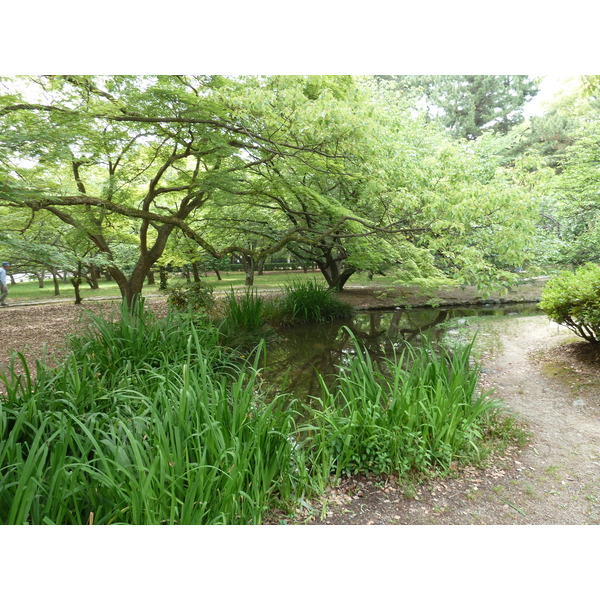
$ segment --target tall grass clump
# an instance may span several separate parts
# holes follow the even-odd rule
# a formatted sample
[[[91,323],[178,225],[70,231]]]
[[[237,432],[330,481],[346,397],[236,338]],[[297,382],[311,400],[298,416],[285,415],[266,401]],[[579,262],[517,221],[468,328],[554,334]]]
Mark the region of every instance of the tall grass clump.
[[[247,289],[241,294],[236,294],[233,289],[225,296],[224,311],[224,316],[220,325],[221,340],[226,346],[241,348],[247,351],[255,347],[266,339],[270,339],[274,334],[272,328],[266,323],[265,316],[266,301],[255,290]]]
[[[283,293],[276,303],[278,320],[283,324],[321,323],[350,317],[354,313],[351,305],[340,300],[334,296],[333,290],[329,290],[315,280],[309,281],[298,280],[284,286]]]
[[[247,331],[251,331],[259,329],[263,324],[264,301],[256,291],[251,289],[246,289],[243,294],[237,294],[233,289],[226,295],[225,312],[225,323],[232,329]]]
[[[478,369],[470,364],[472,343],[450,353],[442,348],[436,353],[427,341],[422,347],[407,347],[401,355],[384,361],[380,368],[374,364],[368,352],[362,349],[354,337],[354,355],[341,370],[332,389],[322,381],[321,395],[312,414],[312,419],[304,428],[309,438],[314,468],[324,476],[332,472],[337,475],[364,472],[406,474],[413,471],[447,470],[453,462],[478,458],[487,419],[496,409],[495,402],[477,392]]]
[[[140,306],[131,311],[125,309],[120,320],[110,321],[93,316],[86,331],[71,341],[71,353],[60,368],[50,369],[39,362],[37,378],[16,375],[16,359],[10,373],[2,378],[8,391],[0,406],[0,523],[5,524],[198,524],[259,523],[272,504],[287,501],[305,485],[304,458],[294,442],[295,425],[293,409],[276,400],[267,405],[262,400],[256,364],[243,369],[230,362],[227,352],[216,346],[217,332],[208,325],[203,329],[178,314],[159,321]]]

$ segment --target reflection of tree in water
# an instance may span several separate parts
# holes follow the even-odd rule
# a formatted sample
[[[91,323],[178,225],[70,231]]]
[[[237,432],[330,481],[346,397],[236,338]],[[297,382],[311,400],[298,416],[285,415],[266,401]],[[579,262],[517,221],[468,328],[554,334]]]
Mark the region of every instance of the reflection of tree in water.
[[[268,381],[281,388],[286,372],[288,377],[285,389],[297,395],[319,395],[320,390],[317,372],[323,376],[326,382],[332,380],[340,365],[344,364],[354,352],[353,344],[347,331],[342,327],[346,326],[367,349],[374,361],[386,356],[392,356],[395,350],[401,352],[404,343],[419,344],[419,336],[426,334],[434,343],[440,340],[444,332],[435,326],[453,317],[492,316],[511,316],[540,314],[536,304],[522,305],[487,306],[467,308],[395,310],[386,312],[372,311],[357,314],[353,319],[333,323],[298,327],[282,331],[285,341],[269,348],[267,352],[267,367],[265,374]]]
[[[285,341],[267,351],[267,369],[265,374],[270,381],[281,386],[287,374],[286,390],[299,394],[319,395],[320,385],[317,375],[319,372],[326,381],[331,380],[339,368],[354,352],[353,342],[347,330],[342,327],[347,327],[369,352],[374,361],[391,354],[405,342],[418,343],[418,336],[447,319],[449,313],[445,310],[426,309],[422,310],[384,312],[372,312],[356,315],[354,319],[319,325],[313,325],[295,328],[284,331]]]

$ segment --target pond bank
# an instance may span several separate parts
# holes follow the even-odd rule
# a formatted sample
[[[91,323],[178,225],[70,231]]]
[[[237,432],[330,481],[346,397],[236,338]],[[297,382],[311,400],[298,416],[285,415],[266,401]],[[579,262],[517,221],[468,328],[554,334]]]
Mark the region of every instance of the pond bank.
[[[568,330],[550,322],[543,316],[527,316],[497,324],[499,343],[494,351],[483,358],[482,387],[503,400],[506,410],[525,425],[531,437],[524,447],[512,445],[480,467],[474,466],[462,468],[452,476],[420,482],[399,481],[395,476],[363,476],[344,479],[330,489],[312,510],[298,515],[296,522],[321,525],[510,525],[585,525],[600,524],[600,378],[600,366],[597,359],[585,364],[571,354],[570,377],[558,379],[547,372],[547,353],[579,343]]]
[[[415,286],[398,286],[392,287],[379,285],[365,286],[354,286],[350,285],[341,292],[336,294],[338,298],[353,305],[358,310],[409,308],[437,306],[451,306],[497,304],[529,302],[540,302],[542,291],[549,277],[544,276],[521,280],[520,284],[506,291],[493,293],[486,297],[475,286],[455,287],[444,287],[432,292],[426,292]]]

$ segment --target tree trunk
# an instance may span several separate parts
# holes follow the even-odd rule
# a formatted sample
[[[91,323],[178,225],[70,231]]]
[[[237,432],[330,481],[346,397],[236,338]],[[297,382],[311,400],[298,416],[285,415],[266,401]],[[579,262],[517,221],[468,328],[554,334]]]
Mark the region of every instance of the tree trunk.
[[[43,289],[44,287],[45,271],[36,271],[36,276],[38,280],[38,287],[39,289]]]
[[[147,281],[148,285],[154,285],[155,283],[155,278],[154,271],[150,270],[148,273],[147,277]]]
[[[53,279],[54,287],[54,295],[56,296],[60,296],[60,286],[59,284],[60,280],[57,271],[53,269],[51,271]]]
[[[348,280],[357,270],[355,267],[343,267],[343,258],[334,258],[331,256],[331,252],[327,251],[325,260],[317,261],[317,265],[327,282],[330,290],[335,290],[341,293],[345,284]]]
[[[82,266],[80,262],[78,265],[77,273],[71,278],[71,282],[74,288],[75,294],[75,304],[78,305],[82,303],[82,298],[80,292],[80,287],[82,280],[81,274]]]
[[[161,266],[160,268],[159,266],[159,290],[164,291],[167,289],[168,285],[168,276],[165,268]],[[141,292],[141,287],[140,289],[140,294]]]
[[[196,283],[200,282],[200,277],[199,273],[198,264],[197,262],[192,262],[191,267],[192,267],[192,271],[194,282]]]
[[[75,294],[75,304],[78,305],[82,303],[82,298],[80,292],[81,278],[76,276],[71,278],[71,282],[74,288]]]
[[[221,281],[222,279],[222,277],[219,270],[215,268],[214,271],[217,277],[218,281]]]
[[[187,283],[190,284],[191,282],[190,269],[188,265],[185,265],[184,269],[183,270],[183,274],[185,278]]]
[[[245,272],[245,286],[253,286],[254,282],[255,262],[253,256],[249,255],[243,255],[243,261]]]
[[[346,267],[337,279],[332,289],[342,293],[344,286],[352,275],[358,270],[353,267]]]
[[[134,300],[142,295],[143,285],[148,273],[148,267],[145,268],[137,264],[129,279],[119,269],[113,268],[112,271],[112,276],[117,282],[123,299],[130,308],[134,305]]]
[[[262,276],[264,273],[264,267],[266,260],[266,258],[262,258],[264,259],[259,260],[257,266],[257,274],[258,276]]]
[[[98,276],[98,270],[96,266],[92,264],[90,267],[88,280],[88,284],[89,284],[91,289],[99,289]]]

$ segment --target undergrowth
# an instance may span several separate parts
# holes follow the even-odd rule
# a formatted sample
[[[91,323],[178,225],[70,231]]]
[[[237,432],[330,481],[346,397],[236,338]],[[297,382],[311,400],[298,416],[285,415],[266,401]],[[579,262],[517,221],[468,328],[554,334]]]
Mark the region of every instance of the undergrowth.
[[[335,297],[333,291],[327,289],[315,280],[310,281],[296,281],[284,286],[282,296],[272,301],[272,305],[269,309],[271,321],[283,325],[291,325],[311,323],[321,323],[350,317],[353,313],[353,307]]]
[[[290,511],[305,498],[321,493],[333,477],[363,472],[406,474],[410,472],[448,469],[452,461],[472,461],[482,457],[486,430],[497,411],[497,402],[476,392],[478,369],[469,363],[472,346],[437,353],[429,346],[407,350],[377,367],[355,338],[353,358],[341,368],[332,388],[322,383],[321,395],[309,406],[285,394],[266,400],[259,365],[265,348],[262,341],[247,360],[222,344],[222,332],[209,318],[197,319],[188,311],[172,311],[160,320],[138,302],[130,309],[124,306],[119,315],[89,317],[86,326],[68,342],[70,350],[62,366],[51,368],[38,359],[35,372],[23,355],[15,355],[10,369],[2,378],[8,391],[0,403],[0,524],[238,524],[261,523],[268,511],[278,506]],[[230,318],[253,326],[261,321],[242,318],[230,298]],[[249,296],[235,299],[254,304],[248,311],[258,315],[256,298]]]

